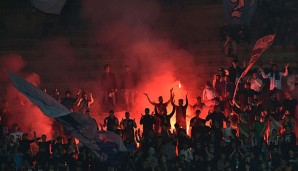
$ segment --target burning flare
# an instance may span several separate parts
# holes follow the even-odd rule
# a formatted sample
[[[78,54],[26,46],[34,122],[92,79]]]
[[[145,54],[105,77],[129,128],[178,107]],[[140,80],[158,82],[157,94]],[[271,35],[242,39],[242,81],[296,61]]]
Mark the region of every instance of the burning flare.
[[[179,78],[178,85],[179,90],[181,87],[181,82]]]

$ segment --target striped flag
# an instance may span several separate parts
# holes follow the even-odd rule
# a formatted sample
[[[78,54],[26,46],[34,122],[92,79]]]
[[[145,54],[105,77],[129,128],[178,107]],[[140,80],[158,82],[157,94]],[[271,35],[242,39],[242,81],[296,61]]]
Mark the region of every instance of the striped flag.
[[[275,38],[275,34],[271,34],[263,37],[257,40],[257,41],[253,49],[250,60],[247,67],[246,68],[242,73],[240,77],[237,81],[236,83],[236,87],[234,93],[233,99],[235,98],[237,90],[238,90],[238,85],[242,77],[244,77],[252,67],[255,63],[260,57],[263,52],[272,44]]]

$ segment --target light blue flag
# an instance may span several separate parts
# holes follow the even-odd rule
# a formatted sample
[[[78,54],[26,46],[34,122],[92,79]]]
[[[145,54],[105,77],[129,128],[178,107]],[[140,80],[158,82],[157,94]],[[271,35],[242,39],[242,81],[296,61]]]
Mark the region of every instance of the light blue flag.
[[[16,88],[19,91],[23,94],[33,103],[46,115],[51,118],[54,118],[70,114],[72,112],[69,110],[55,99],[51,96],[42,91],[41,89],[35,86],[26,80],[18,76],[11,72],[8,73],[8,74],[13,84]]]
[[[70,111],[55,99],[51,96],[47,94],[29,82],[9,71],[9,76],[14,86],[32,102],[39,107],[42,112],[49,117],[54,118],[58,121],[63,125],[65,129],[72,133],[78,140],[92,151],[97,157],[100,161],[104,162],[113,163],[122,160],[121,155],[127,151],[127,150],[120,136],[112,132],[104,131],[98,131],[98,126],[95,119],[87,115],[85,115],[79,112],[72,112]]]

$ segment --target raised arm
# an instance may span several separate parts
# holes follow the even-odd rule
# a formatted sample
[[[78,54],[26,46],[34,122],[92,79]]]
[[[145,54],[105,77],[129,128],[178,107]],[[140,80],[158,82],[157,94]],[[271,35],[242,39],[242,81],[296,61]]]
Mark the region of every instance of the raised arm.
[[[174,115],[175,111],[175,107],[176,106],[172,105],[173,107],[172,112],[168,115],[170,118]]]
[[[186,95],[186,102],[185,107],[188,107],[188,103],[189,105],[188,100],[188,92]]]
[[[285,67],[285,72],[282,73],[282,76],[286,76],[284,77],[288,76],[288,70],[289,64],[286,64]]]
[[[265,74],[263,70],[259,67],[259,69],[261,72],[261,74],[264,79],[268,79],[269,78],[268,75]]]
[[[81,89],[79,89],[77,95],[76,94],[76,99],[75,104],[77,104],[79,102],[80,98]]]
[[[77,105],[75,106],[79,107],[83,99],[84,98],[79,98],[78,102],[77,100]]]
[[[167,105],[173,101],[173,89],[174,88],[170,89],[170,98],[165,104]]]
[[[143,94],[147,97],[147,101],[148,100],[150,104],[155,105],[156,105],[156,103],[150,100],[150,99],[147,93],[145,93]]]
[[[92,93],[89,93],[90,97],[90,101],[88,102],[88,106],[89,106],[94,103],[94,99]]]

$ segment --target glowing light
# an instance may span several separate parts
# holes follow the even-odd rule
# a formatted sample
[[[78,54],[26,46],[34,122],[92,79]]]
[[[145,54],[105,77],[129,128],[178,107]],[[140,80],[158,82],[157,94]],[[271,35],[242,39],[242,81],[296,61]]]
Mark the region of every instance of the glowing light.
[[[178,88],[181,88],[181,82],[179,78],[178,84]]]

